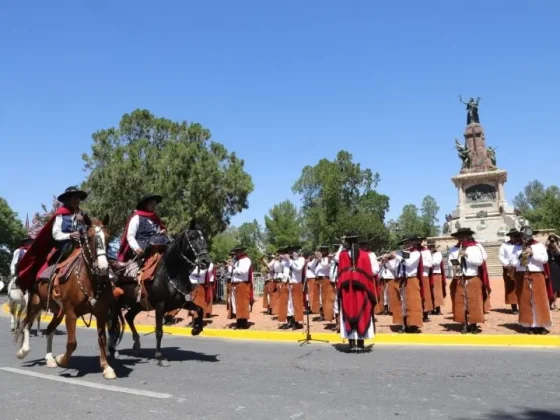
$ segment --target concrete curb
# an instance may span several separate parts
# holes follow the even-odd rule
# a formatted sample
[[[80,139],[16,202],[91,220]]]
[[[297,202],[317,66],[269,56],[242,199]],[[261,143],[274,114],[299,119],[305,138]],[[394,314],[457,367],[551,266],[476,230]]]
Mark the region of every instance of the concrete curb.
[[[521,334],[489,335],[433,334],[385,334],[377,334],[374,340],[367,340],[370,344],[383,345],[447,346],[513,347],[554,348],[560,347],[560,336],[553,335],[543,336],[533,336]],[[289,332],[244,330],[214,329],[206,328],[199,336],[204,337],[241,340],[284,342],[297,342],[306,338],[305,332]],[[312,333],[312,339],[319,341],[324,341],[329,344],[338,344],[346,342],[338,333]],[[164,332],[176,336],[191,336],[192,329],[188,327],[182,327],[164,326]],[[154,327],[146,325],[136,325],[137,331],[144,334],[154,332]],[[41,321],[49,321],[53,318],[50,314],[43,313]],[[80,318],[76,324],[81,327],[86,327],[85,323]],[[9,313],[8,304],[3,304],[4,312]],[[91,321],[91,327],[96,328],[95,320]],[[85,317],[89,322],[89,317]]]

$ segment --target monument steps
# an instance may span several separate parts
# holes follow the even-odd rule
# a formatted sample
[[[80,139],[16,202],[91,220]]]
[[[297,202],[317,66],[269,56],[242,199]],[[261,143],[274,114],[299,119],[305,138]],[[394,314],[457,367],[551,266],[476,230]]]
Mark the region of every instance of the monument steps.
[[[501,242],[492,242],[488,243],[484,243],[483,245],[487,253],[488,258],[487,259],[487,265],[488,273],[490,278],[495,277],[502,277],[503,271],[502,266],[500,262],[498,257],[499,249],[501,245]]]

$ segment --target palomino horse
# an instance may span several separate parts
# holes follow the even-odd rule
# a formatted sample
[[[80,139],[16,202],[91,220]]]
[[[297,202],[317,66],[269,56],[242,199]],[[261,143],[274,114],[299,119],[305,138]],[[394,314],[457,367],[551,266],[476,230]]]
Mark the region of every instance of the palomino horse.
[[[9,309],[10,309],[11,321],[10,325],[12,333],[20,329],[20,322],[23,311],[27,306],[29,296],[29,292],[24,292],[19,288],[15,277],[13,278],[8,287]],[[36,336],[42,335],[40,325],[41,311],[38,311],[36,319],[37,325]],[[28,328],[33,327],[30,324]]]
[[[197,316],[191,335],[199,335],[203,329],[203,308],[195,305],[191,298],[192,285],[188,277],[195,267],[206,269],[210,264],[206,241],[201,231],[193,222],[168,247],[158,264],[152,281],[145,284],[148,297],[137,302],[136,282],[127,282],[122,281],[120,285],[126,293],[118,299],[116,304],[117,308],[111,311],[113,315],[109,332],[109,351],[112,356],[118,356],[117,346],[121,339],[123,332],[120,328],[120,320],[122,308],[128,306],[129,310],[125,313],[125,318],[133,334],[134,350],[140,349],[140,337],[134,325],[134,317],[142,311],[149,311],[155,308],[156,332],[156,351],[155,356],[159,366],[168,367],[169,363],[164,357],[161,351],[161,342],[163,334],[164,313],[182,308],[195,311]]]
[[[18,359],[24,359],[30,350],[28,327],[36,315],[41,309],[45,310],[50,309],[54,316],[47,328],[47,352],[45,357],[47,367],[52,368],[59,366],[67,368],[71,356],[77,347],[76,332],[77,319],[86,315],[95,316],[97,323],[98,340],[100,351],[100,364],[105,379],[116,379],[116,374],[107,361],[106,350],[107,346],[106,327],[112,300],[112,289],[108,275],[109,264],[106,255],[109,232],[105,226],[108,222],[108,215],[101,222],[94,218],[86,233],[81,235],[79,241],[79,255],[76,262],[68,268],[67,281],[60,280],[60,297],[54,298],[51,293],[48,283],[38,283],[32,291],[27,308],[27,314],[19,333],[22,338],[22,344],[17,354]],[[55,330],[61,322],[65,318],[67,333],[67,339],[66,352],[56,357],[52,356],[52,343]]]

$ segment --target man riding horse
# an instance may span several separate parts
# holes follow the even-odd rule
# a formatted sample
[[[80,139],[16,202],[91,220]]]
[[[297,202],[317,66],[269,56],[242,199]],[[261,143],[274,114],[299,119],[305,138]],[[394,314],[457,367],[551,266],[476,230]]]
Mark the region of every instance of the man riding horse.
[[[81,202],[87,198],[87,193],[75,187],[68,187],[63,194],[59,195],[57,199],[62,203],[50,220],[45,224],[19,263],[19,284],[23,292],[32,287],[38,277],[50,279],[57,265],[71,254],[83,229],[91,224],[90,217],[80,209]],[[55,297],[60,295],[55,277],[55,283],[53,289]]]

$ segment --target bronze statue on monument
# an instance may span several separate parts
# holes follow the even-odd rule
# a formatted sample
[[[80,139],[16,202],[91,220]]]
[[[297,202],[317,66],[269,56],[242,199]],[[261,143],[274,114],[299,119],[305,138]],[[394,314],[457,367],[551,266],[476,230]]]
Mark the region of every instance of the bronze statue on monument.
[[[467,113],[467,125],[474,124],[472,123],[480,124],[480,121],[478,111],[478,105],[480,101],[481,98],[479,97],[475,100],[471,97],[468,103],[463,101],[462,99],[462,95],[459,95],[459,98],[460,102],[466,105]]]

